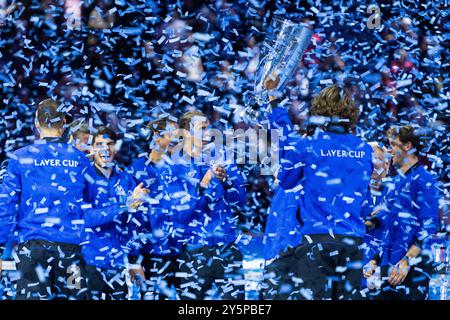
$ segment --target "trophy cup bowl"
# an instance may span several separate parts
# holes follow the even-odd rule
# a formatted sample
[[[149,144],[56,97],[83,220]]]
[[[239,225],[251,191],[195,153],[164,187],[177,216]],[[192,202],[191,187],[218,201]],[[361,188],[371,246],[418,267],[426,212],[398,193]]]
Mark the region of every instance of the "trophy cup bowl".
[[[286,84],[293,75],[302,57],[310,42],[313,32],[305,25],[293,22],[287,19],[276,16],[272,19],[271,25],[264,40],[261,52],[262,60],[261,58],[255,79],[254,94],[256,103],[260,106],[269,103],[269,96],[274,95],[282,90]]]

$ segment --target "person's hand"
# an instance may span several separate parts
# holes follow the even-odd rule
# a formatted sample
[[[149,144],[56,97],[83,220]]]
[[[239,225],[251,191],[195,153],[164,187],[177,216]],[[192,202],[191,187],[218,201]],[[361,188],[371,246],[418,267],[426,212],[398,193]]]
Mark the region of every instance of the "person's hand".
[[[0,277],[1,279],[2,265],[2,261],[0,258]]]
[[[408,261],[404,259],[402,259],[393,267],[390,273],[388,282],[393,286],[396,286],[402,283],[405,279],[410,269],[410,266]]]
[[[14,3],[10,5],[5,9],[0,9],[0,17],[5,17],[10,14],[16,9],[17,9],[17,7],[16,3]]]
[[[218,165],[213,168],[213,173],[214,177],[221,181],[224,181],[226,179],[227,175],[227,173],[225,167],[221,166],[222,165]]]
[[[373,222],[369,221],[365,221],[365,225],[367,230],[371,230],[375,228],[375,224]]]
[[[131,202],[130,206],[132,209],[136,209],[141,205],[143,201],[142,200],[150,191],[147,189],[143,187],[143,183],[141,182],[138,186],[137,185],[133,191],[131,198],[132,198],[132,202]]]
[[[142,282],[146,280],[144,271],[142,267],[143,266],[137,265],[139,266],[134,266],[130,267],[129,272],[132,284],[136,282],[140,287],[142,284]]]
[[[205,188],[209,185],[212,178],[211,169],[209,169],[204,176],[201,181],[200,184],[201,187]]]
[[[367,278],[371,277],[378,266],[377,267],[377,262],[374,260],[370,260],[363,268],[363,274],[365,278]]]
[[[271,90],[276,89],[280,80],[280,77],[273,72],[264,80],[263,85],[263,87],[268,90]]]

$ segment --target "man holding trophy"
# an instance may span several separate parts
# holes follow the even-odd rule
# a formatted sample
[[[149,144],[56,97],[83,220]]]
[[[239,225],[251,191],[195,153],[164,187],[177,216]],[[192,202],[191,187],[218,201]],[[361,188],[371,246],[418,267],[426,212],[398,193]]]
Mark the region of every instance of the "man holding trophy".
[[[278,286],[267,291],[264,298],[269,299],[359,299],[363,261],[363,254],[359,247],[365,232],[365,227],[362,212],[367,197],[368,187],[373,168],[371,147],[353,134],[358,118],[358,110],[348,92],[335,84],[324,89],[313,99],[310,111],[310,122],[315,122],[317,128],[311,137],[296,137],[289,135],[280,148],[280,160],[281,168],[278,174],[281,188],[286,192],[299,192],[298,209],[297,218],[301,227],[302,242],[289,257],[283,257],[269,265],[266,271],[276,275],[271,282],[279,281]],[[273,25],[278,23],[276,39],[269,54],[262,61],[262,66],[255,88],[256,100],[261,106],[273,102],[297,66],[309,42],[311,31],[307,28],[289,21],[277,19]],[[286,271],[292,280],[286,282]]]

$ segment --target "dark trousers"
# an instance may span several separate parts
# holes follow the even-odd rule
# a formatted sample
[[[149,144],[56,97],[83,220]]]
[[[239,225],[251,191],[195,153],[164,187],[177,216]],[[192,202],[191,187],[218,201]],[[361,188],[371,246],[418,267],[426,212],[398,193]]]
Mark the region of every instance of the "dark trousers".
[[[329,235],[309,235],[311,244],[305,236],[302,245],[282,256],[273,262],[266,268],[263,297],[267,299],[318,300],[328,299],[339,300],[362,299],[360,294],[362,278],[363,252],[358,248],[362,240],[354,237],[347,237],[336,235],[334,239]]]
[[[16,300],[78,299],[88,299],[87,293],[84,262],[81,256],[79,245],[58,243],[41,240],[32,240],[18,245],[18,254],[19,260],[17,268],[21,275],[17,283]]]
[[[101,268],[89,265],[86,266],[87,285],[89,293],[89,299],[94,300],[126,300],[128,293],[128,287],[126,283],[125,268],[123,270],[117,269],[111,269]]]
[[[242,263],[243,257],[240,251],[236,245],[230,244],[231,245],[213,246],[207,246],[194,250],[184,250],[181,258],[182,262],[180,266],[181,275],[180,298],[184,300],[204,300],[205,298],[217,300],[230,300],[234,299],[243,300],[245,297],[245,286],[243,268]]]
[[[416,265],[412,265],[404,281],[400,285],[392,286],[388,283],[389,273],[390,266],[385,266],[381,267],[381,276],[383,281],[378,294],[374,294],[374,300],[428,300],[430,276],[433,271],[433,267],[431,263],[421,262]]]
[[[179,256],[165,256],[145,254],[143,257],[142,264],[146,280],[145,282],[143,299],[156,300],[160,300],[175,299],[178,290],[180,286],[180,278],[175,276],[179,271]]]
[[[298,260],[295,254],[299,247],[295,248],[290,247],[285,250],[274,260],[269,264],[265,266],[264,275],[264,279],[261,285],[260,298],[266,300],[291,300],[297,298],[295,292],[299,290],[300,288],[298,280]]]

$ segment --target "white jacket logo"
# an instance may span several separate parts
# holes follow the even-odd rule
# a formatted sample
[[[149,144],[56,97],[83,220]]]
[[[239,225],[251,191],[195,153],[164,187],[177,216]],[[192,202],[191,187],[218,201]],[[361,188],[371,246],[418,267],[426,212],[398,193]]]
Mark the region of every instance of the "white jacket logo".
[[[121,196],[125,196],[126,194],[125,190],[124,189],[121,185],[119,185],[116,187],[116,191],[117,195]]]
[[[78,162],[74,160],[70,160],[50,159],[46,159],[36,160],[35,158],[34,163],[34,165],[37,166],[44,166],[61,167],[59,166],[68,167],[76,167],[78,166]]]
[[[362,158],[366,155],[364,151],[359,151],[349,150],[351,151],[343,150],[336,150],[330,149],[332,150],[326,150],[320,149],[320,155],[323,157],[341,157],[358,158]]]

